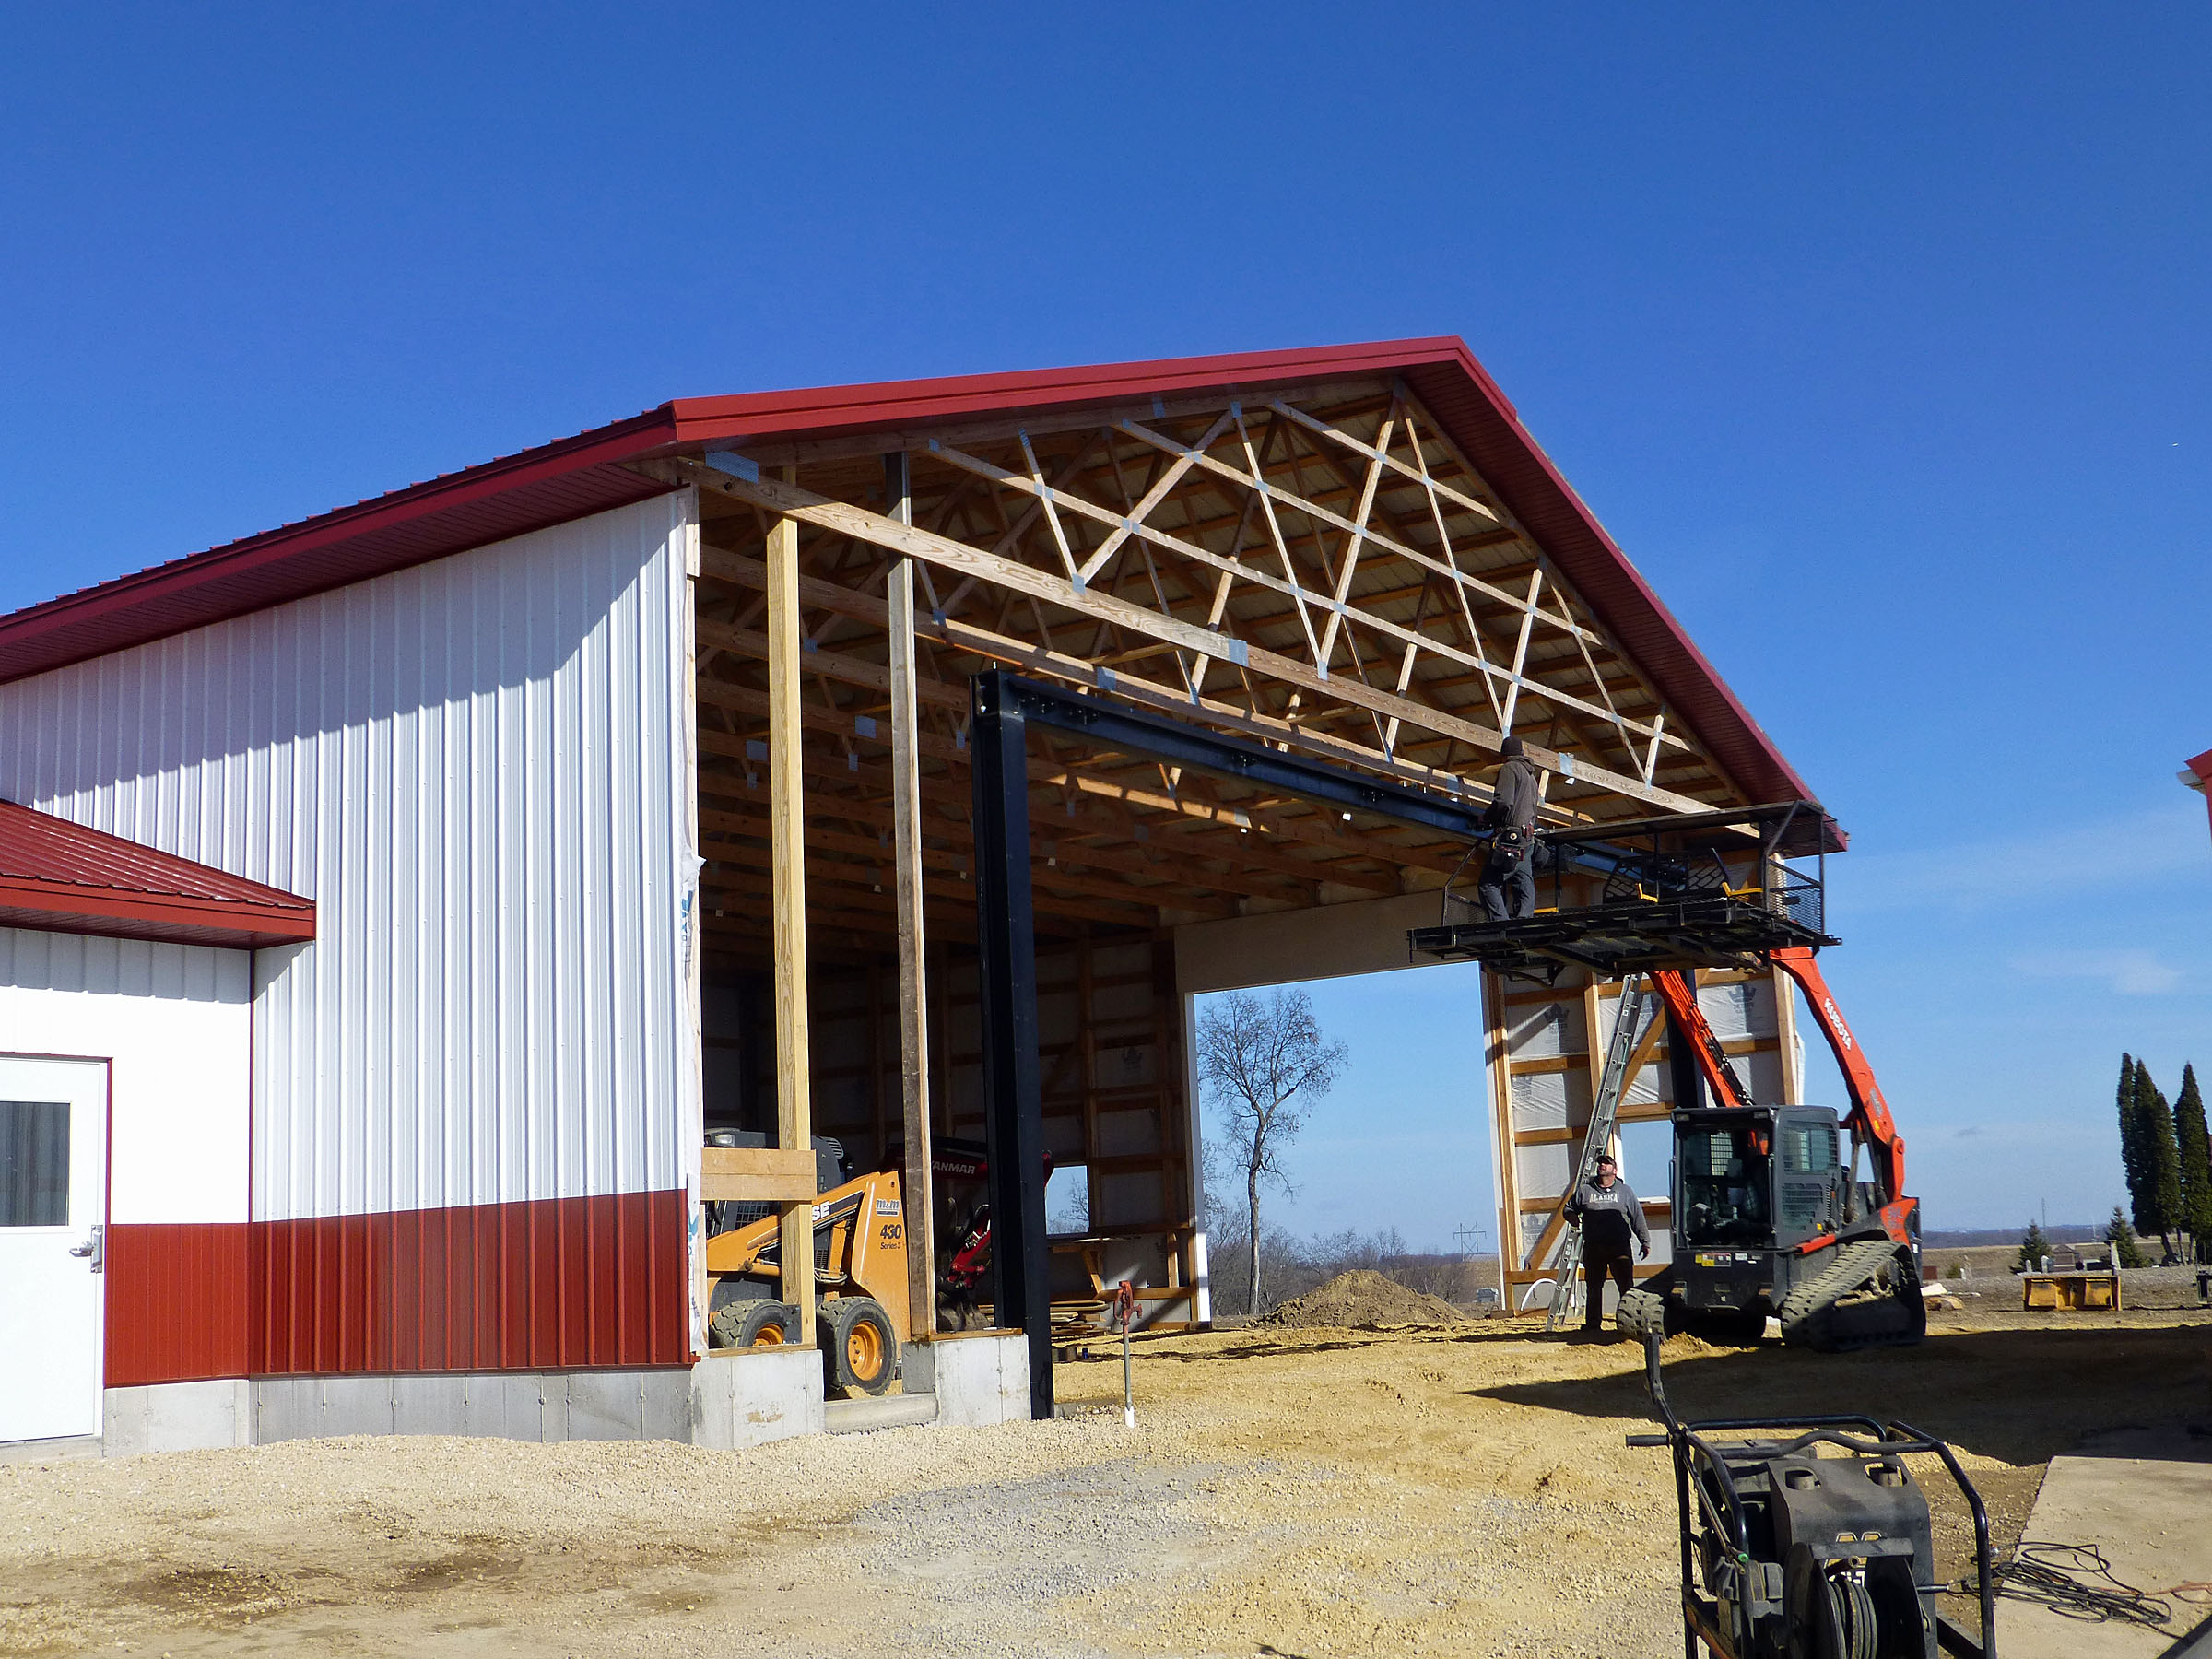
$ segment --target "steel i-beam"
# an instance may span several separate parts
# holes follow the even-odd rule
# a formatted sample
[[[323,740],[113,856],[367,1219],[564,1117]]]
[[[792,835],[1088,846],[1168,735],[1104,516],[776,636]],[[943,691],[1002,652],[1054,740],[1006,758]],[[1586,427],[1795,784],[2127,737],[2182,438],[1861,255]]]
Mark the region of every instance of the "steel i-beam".
[[[971,769],[986,1128],[993,1232],[994,1299],[998,1324],[1018,1326],[1027,1335],[1032,1418],[1045,1420],[1053,1415],[1053,1350],[1050,1324],[1039,1029],[1031,898],[1025,723],[1021,709],[1004,695],[1001,675],[987,672],[971,680]]]

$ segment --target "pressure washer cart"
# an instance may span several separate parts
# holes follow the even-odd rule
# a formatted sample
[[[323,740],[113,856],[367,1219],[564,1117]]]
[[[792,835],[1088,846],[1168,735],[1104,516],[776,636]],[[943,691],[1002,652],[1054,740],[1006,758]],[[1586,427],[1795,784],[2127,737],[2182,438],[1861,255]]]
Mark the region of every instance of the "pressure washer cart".
[[[1681,1422],[1667,1402],[1661,1375],[1659,1336],[1645,1337],[1647,1386],[1666,1432],[1628,1436],[1630,1446],[1671,1448],[1676,1466],[1685,1659],[1698,1659],[1700,1643],[1719,1659],[1937,1659],[1938,1652],[1972,1659],[1994,1659],[1994,1586],[1987,1512],[1949,1446],[1903,1423],[1859,1416]],[[1937,1611],[1929,1505],[1903,1459],[1924,1453],[1938,1458],[1966,1500],[1975,1531],[1979,1641]]]

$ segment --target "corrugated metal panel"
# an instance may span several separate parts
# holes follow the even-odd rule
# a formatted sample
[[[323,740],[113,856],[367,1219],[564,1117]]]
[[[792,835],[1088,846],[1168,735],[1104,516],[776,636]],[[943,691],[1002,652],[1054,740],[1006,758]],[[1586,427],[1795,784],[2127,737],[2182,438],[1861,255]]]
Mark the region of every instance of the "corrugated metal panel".
[[[681,1190],[594,1197],[254,1224],[251,1241],[255,1311],[249,1366],[253,1375],[677,1365],[688,1363],[687,1197]]]
[[[673,1191],[268,1223],[111,1227],[108,1237],[106,1386],[114,1387],[253,1375],[688,1364],[686,1194]]]
[[[681,927],[690,879],[682,642],[693,503],[683,494],[643,502],[0,688],[0,795],[314,900],[317,942],[256,955],[254,1218],[272,1219],[678,1189],[698,1143]]]
[[[110,1224],[106,1238],[106,1387],[247,1376],[251,1316],[248,1225],[240,1222],[158,1225]]]

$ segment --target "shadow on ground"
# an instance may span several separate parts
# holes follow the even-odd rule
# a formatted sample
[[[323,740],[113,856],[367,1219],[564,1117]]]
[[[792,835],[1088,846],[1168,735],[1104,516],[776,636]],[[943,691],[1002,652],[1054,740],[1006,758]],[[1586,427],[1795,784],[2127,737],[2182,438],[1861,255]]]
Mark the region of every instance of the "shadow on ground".
[[[1665,1349],[1664,1381],[1677,1414],[1688,1419],[1856,1413],[1905,1421],[1965,1451],[2021,1465],[2074,1451],[2086,1432],[2176,1424],[2212,1416],[2212,1328],[2198,1326],[1947,1333],[1912,1347],[1828,1356],[1768,1345],[1755,1349],[1716,1350],[1688,1339],[1672,1339]],[[1465,1392],[1477,1397],[1592,1417],[1649,1421],[1654,1415],[1639,1369],[1630,1370],[1639,1351],[1624,1344],[1622,1371],[1605,1377],[1515,1383]]]

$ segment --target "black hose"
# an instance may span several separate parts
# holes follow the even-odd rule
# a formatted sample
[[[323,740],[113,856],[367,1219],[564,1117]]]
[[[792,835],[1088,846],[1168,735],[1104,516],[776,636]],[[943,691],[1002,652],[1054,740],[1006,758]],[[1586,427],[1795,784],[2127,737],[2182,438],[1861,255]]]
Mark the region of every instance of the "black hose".
[[[2088,1544],[2025,1541],[2018,1545],[2013,1560],[1994,1566],[1998,1594],[2049,1607],[2061,1616],[2088,1622],[2126,1622],[2156,1628],[2171,1624],[2172,1614],[2166,1601],[2117,1579],[2102,1551]],[[1965,1583],[1954,1593],[1973,1594],[1973,1585]]]

